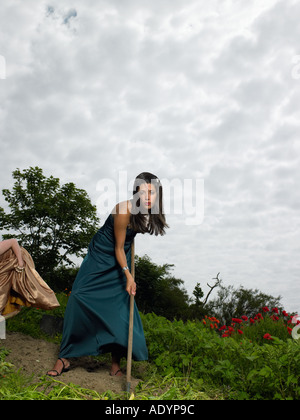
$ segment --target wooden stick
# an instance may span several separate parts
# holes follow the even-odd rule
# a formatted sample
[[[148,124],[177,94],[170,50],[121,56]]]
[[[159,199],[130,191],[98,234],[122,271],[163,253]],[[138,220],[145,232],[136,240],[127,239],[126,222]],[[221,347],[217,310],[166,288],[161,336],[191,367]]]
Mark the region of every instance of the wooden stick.
[[[133,331],[134,309],[134,295],[130,294],[130,303],[129,324],[128,342],[127,363],[127,393],[131,392],[130,391],[131,383],[131,379],[132,357],[133,335]],[[131,245],[131,274],[134,278],[135,274],[134,255],[135,251],[134,246],[134,239]]]

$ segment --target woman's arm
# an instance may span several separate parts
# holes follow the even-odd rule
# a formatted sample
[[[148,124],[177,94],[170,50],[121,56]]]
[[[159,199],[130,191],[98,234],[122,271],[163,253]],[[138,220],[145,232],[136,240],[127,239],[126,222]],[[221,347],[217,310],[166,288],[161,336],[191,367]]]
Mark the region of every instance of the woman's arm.
[[[1,255],[11,248],[15,254],[17,258],[19,267],[23,267],[24,265],[20,247],[17,240],[15,239],[9,239],[1,242],[0,243],[0,255]]]
[[[119,264],[122,268],[127,266],[127,262],[126,255],[124,250],[124,246],[126,234],[127,227],[130,221],[130,213],[128,210],[125,214],[124,208],[122,212],[122,207],[126,206],[127,211],[127,202],[126,202],[119,205],[117,205],[116,212],[114,216],[114,224],[115,246],[115,252],[116,258]],[[136,284],[128,268],[124,272],[127,280],[126,287],[126,291],[130,294],[136,295]]]

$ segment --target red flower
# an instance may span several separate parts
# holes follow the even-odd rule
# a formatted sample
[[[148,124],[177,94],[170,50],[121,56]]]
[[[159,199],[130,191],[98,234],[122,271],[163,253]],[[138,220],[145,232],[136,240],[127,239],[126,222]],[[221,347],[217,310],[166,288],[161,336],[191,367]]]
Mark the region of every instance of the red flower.
[[[238,333],[241,335],[244,334],[243,331],[242,331],[238,329]]]
[[[240,324],[243,323],[242,319],[234,318],[232,318],[232,321]]]
[[[273,339],[269,333],[266,334],[262,337],[267,340],[273,340]]]
[[[279,313],[278,308],[273,308],[272,311],[273,312],[278,314]]]
[[[244,321],[248,321],[248,317],[247,316],[243,316],[241,317]]]
[[[266,313],[267,312],[269,312],[269,308],[266,306],[261,309]]]
[[[283,311],[282,314],[287,317],[289,316],[287,312],[285,311]]]
[[[226,330],[227,327],[224,325],[223,327],[219,328],[220,331],[225,330]]]
[[[292,328],[287,327],[287,329],[290,335],[291,335],[292,331]]]
[[[257,320],[257,318],[256,316],[253,320],[252,318],[250,318],[250,322],[251,324],[255,324],[255,320],[254,319],[256,318]]]

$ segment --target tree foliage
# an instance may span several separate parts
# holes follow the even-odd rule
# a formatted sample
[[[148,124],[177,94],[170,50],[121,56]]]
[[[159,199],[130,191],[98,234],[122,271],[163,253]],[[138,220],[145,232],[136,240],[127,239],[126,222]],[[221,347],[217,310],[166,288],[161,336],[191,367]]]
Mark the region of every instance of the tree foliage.
[[[149,313],[153,312],[157,315],[163,316],[171,320],[175,318],[185,320],[202,320],[205,315],[216,317],[225,324],[230,324],[232,318],[239,318],[244,315],[249,317],[253,317],[262,310],[263,306],[276,307],[281,308],[280,301],[282,297],[274,297],[261,292],[257,289],[247,289],[241,286],[238,289],[231,285],[227,287],[223,285],[218,273],[214,279],[214,283],[208,284],[209,290],[205,296],[200,283],[197,283],[193,292],[193,298],[190,297],[184,287],[184,282],[172,276],[171,270],[174,266],[169,264],[159,265],[153,263],[147,255],[141,258],[136,256],[136,274],[137,292],[136,299],[140,312]],[[217,289],[217,296],[212,299],[212,291]]]
[[[247,289],[242,286],[236,288],[231,285],[226,287],[221,284],[216,298],[210,301],[207,306],[207,310],[216,317],[224,322],[224,324],[230,324],[233,317],[234,318],[239,318],[244,315],[249,318],[254,317],[257,313],[261,312],[263,307],[265,306],[281,308],[280,296],[276,297],[266,294],[256,289]]]
[[[189,305],[190,299],[187,292],[183,286],[183,281],[172,276],[171,270],[174,266],[170,264],[158,265],[154,264],[147,255],[140,257],[136,256],[135,261],[136,266],[135,271],[135,277],[137,285],[137,292],[136,299],[140,312],[149,313],[153,312],[158,315],[164,316],[169,319],[185,317]]]
[[[31,167],[22,171],[17,169],[13,172],[14,184],[12,190],[4,189],[2,192],[11,212],[7,214],[0,206],[0,228],[14,232],[3,237],[16,237],[22,246],[28,250],[34,259],[37,269],[44,276],[48,275],[58,266],[72,265],[71,256],[82,257],[90,240],[97,230],[99,221],[96,212],[96,208],[91,202],[85,190],[76,188],[75,183],[67,183],[60,186],[60,180],[51,176],[47,178],[39,167]]]

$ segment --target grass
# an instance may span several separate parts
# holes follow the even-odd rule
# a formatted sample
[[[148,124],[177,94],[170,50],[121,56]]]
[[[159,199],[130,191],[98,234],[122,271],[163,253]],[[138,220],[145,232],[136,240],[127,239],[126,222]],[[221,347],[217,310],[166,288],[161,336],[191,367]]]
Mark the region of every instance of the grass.
[[[149,362],[141,363],[133,363],[132,375],[141,380],[131,397],[125,393],[115,394],[109,390],[102,394],[46,377],[36,379],[24,376],[5,360],[6,354],[5,348],[0,351],[0,399],[50,399],[93,400],[125,400],[129,398],[137,400],[219,400],[227,399],[262,400],[298,400],[300,396],[300,340],[293,340],[280,323],[275,324],[267,318],[250,327],[246,322],[237,328],[243,330],[243,334],[236,333],[233,337],[222,338],[211,326],[199,321],[171,321],[153,314],[147,314],[142,317],[149,354]],[[60,342],[61,336],[49,338],[39,330],[39,324],[43,312],[36,309],[26,308],[15,318],[8,321],[8,331],[18,331],[39,338]],[[63,295],[58,297],[63,307],[67,298]],[[272,340],[263,339],[265,333],[272,333]],[[53,311],[54,316],[60,313]]]
[[[141,381],[130,396],[126,392],[117,394],[109,390],[101,394],[93,390],[82,388],[75,384],[65,382],[45,376],[38,378],[25,374],[6,361],[8,351],[4,348],[0,348],[0,400],[101,400],[105,401],[134,399],[135,400],[199,400],[222,399],[222,395],[219,391],[215,391],[213,387],[205,387],[202,380],[197,380],[178,375],[162,375],[158,373],[159,367],[152,363],[144,362],[132,363],[132,375]],[[41,331],[39,327],[43,314],[50,313],[35,308],[23,308],[18,316],[7,321],[7,331],[23,333],[30,336],[59,344],[62,336],[58,333],[55,337],[51,337]],[[63,316],[68,297],[62,293],[56,296],[62,306],[51,312],[52,316]],[[108,361],[108,354],[96,357],[102,361]],[[123,368],[127,361],[123,360]]]
[[[149,376],[147,380],[141,382],[135,390],[130,396],[127,393],[117,394],[109,390],[101,394],[94,390],[86,389],[71,383],[67,384],[62,381],[45,376],[38,379],[24,374],[12,365],[4,360],[8,353],[4,348],[0,349],[0,400],[100,400],[104,401],[113,400],[172,400],[209,400],[213,398],[203,390],[203,385],[201,381],[189,380],[185,378],[178,378],[169,376],[163,377],[154,372]]]

